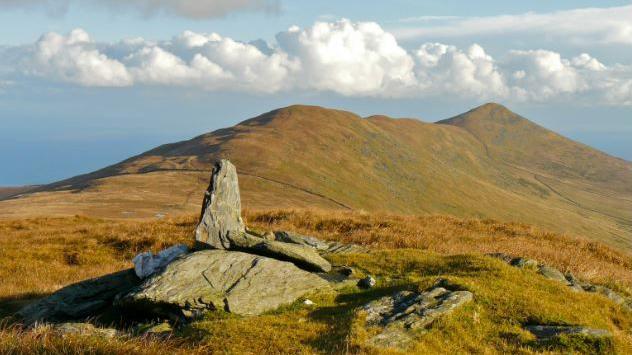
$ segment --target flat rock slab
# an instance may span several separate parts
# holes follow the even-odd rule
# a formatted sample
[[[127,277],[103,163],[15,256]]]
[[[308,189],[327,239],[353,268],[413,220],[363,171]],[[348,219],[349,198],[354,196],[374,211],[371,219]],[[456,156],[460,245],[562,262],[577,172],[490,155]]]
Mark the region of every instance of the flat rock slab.
[[[329,243],[314,237],[310,236],[306,236],[298,233],[287,231],[274,231],[275,240],[287,243],[291,243],[308,246],[312,248],[316,249],[320,251],[326,251],[330,247]]]
[[[290,243],[307,246],[317,250],[319,252],[324,254],[361,253],[365,253],[369,251],[369,249],[359,245],[336,242],[325,241],[312,236],[308,236],[293,232],[287,231],[276,231],[274,234],[275,240],[286,243]]]
[[[141,282],[132,268],[115,273],[69,285],[57,291],[49,296],[24,307],[17,314],[27,326],[39,322],[58,322],[94,316],[100,311],[112,305],[113,300],[117,294],[128,291]]]
[[[237,249],[252,253],[292,262],[298,266],[307,270],[321,272],[329,272],[331,269],[331,264],[326,260],[314,249],[306,245],[282,242],[274,240],[270,240],[244,233],[237,236],[231,236],[231,244],[233,249]]]
[[[369,252],[369,248],[362,246],[354,244],[347,244],[336,242],[334,242],[329,244],[329,248],[324,252],[332,254],[338,254],[361,253],[365,253]]]
[[[131,310],[179,319],[194,317],[202,312],[210,310],[222,310],[242,315],[256,315],[277,308],[282,305],[291,303],[309,292],[329,287],[327,282],[319,276],[300,269],[291,263],[277,260],[262,256],[233,251],[217,250],[203,250],[181,257],[170,264],[162,271],[145,280],[142,284],[124,295],[118,297],[114,304]]]
[[[439,286],[436,286],[424,292],[400,291],[391,296],[383,297],[367,304],[360,310],[366,313],[366,326],[383,328],[378,334],[369,339],[369,344],[380,347],[404,348],[412,338],[415,330],[422,330],[428,327],[437,319],[442,316],[450,313],[456,309],[473,300],[473,294],[468,291],[451,291]]]

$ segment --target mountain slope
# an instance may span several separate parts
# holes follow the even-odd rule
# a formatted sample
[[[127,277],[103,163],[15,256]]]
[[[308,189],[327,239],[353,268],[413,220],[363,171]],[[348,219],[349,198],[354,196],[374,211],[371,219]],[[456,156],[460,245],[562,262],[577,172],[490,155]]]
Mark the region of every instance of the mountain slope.
[[[47,186],[26,197],[0,202],[0,215],[49,214],[80,213],[111,217],[144,217],[197,212],[212,160],[230,158],[238,168],[244,208],[300,208],[349,209],[411,214],[450,214],[469,217],[492,218],[537,224],[553,230],[578,234],[607,241],[619,247],[632,249],[632,164],[567,139],[534,124],[497,104],[487,104],[459,116],[434,124],[411,119],[394,119],[384,116],[361,117],[349,112],[310,106],[292,106],[272,111],[229,128],[202,135],[187,141],[164,145],[104,169]]]
[[[29,191],[34,189],[36,187],[34,186],[14,186],[12,187],[0,187],[0,200],[3,199],[12,197]]]
[[[632,169],[630,163],[608,155],[583,144],[570,140],[538,125],[510,111],[506,108],[497,104],[487,104],[460,115],[437,123],[458,126],[468,131],[480,141],[493,158],[534,170],[560,178],[571,179],[581,179],[601,187],[632,193]]]

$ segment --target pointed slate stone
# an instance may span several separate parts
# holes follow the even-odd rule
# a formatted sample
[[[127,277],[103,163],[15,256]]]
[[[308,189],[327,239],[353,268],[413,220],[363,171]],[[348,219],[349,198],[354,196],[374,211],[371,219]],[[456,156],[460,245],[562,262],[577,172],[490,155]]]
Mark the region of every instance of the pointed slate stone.
[[[215,164],[212,171],[210,184],[205,194],[203,202],[200,220],[195,233],[197,244],[203,246],[218,249],[228,249],[231,247],[230,236],[245,233],[245,226],[241,217],[241,205],[237,174],[235,166],[227,160],[223,159]]]

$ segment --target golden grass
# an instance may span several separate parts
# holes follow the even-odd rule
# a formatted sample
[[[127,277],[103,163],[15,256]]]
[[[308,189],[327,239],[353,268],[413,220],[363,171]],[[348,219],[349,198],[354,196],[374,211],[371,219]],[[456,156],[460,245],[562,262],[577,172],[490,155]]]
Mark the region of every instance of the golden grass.
[[[329,293],[309,296],[318,306],[313,308],[303,306],[301,302],[258,317],[240,317],[219,313],[212,314],[177,331],[172,339],[164,341],[141,338],[107,340],[88,337],[61,337],[49,331],[24,331],[6,324],[0,327],[0,353],[246,353],[376,353],[376,349],[366,347],[362,340],[367,334],[353,310],[368,301],[402,288],[423,289],[439,277],[445,277],[475,293],[474,303],[435,324],[429,334],[418,339],[411,350],[420,353],[514,353],[592,351],[596,348],[584,344],[542,348],[520,326],[525,323],[540,322],[582,325],[608,329],[615,334],[611,350],[622,354],[632,352],[632,315],[600,295],[574,293],[531,272],[510,267],[480,254],[497,251],[535,258],[595,282],[607,283],[629,293],[632,283],[632,261],[630,257],[599,244],[543,231],[523,224],[506,224],[489,220],[460,219],[441,216],[417,217],[322,211],[279,210],[275,211],[245,211],[245,218],[250,226],[262,229],[289,229],[328,239],[371,246],[375,253],[331,256],[333,264],[346,264],[378,277],[378,287],[367,292],[351,287],[336,295]],[[179,242],[190,243],[196,221],[195,215],[157,221],[112,221],[81,217],[0,221],[0,317],[8,315],[33,298],[47,294],[67,284],[129,267],[131,258],[138,252],[150,249],[155,251]]]
[[[157,354],[161,353],[180,354],[192,353],[181,342],[146,338],[119,338],[109,339],[100,337],[72,335],[61,336],[44,327],[33,331],[28,331],[12,326],[0,324],[0,354],[114,354],[120,355],[133,354]]]
[[[194,219],[153,223],[139,222],[120,222],[81,217],[47,218],[3,221],[0,225],[0,299],[18,301],[22,298],[49,293],[67,284],[130,267],[130,261],[136,253],[149,249],[158,250],[179,242],[191,242],[191,231]]]
[[[325,239],[370,246],[380,249],[412,248],[432,251],[446,255],[472,253],[482,254],[500,252],[516,256],[529,257],[556,267],[565,272],[572,272],[578,277],[599,283],[614,284],[632,294],[632,257],[598,242],[551,232],[530,225],[519,223],[503,223],[495,220],[463,219],[447,216],[404,216],[343,212],[295,210],[291,211],[247,212],[245,217],[250,224],[263,229],[276,230],[288,229],[303,232]]]

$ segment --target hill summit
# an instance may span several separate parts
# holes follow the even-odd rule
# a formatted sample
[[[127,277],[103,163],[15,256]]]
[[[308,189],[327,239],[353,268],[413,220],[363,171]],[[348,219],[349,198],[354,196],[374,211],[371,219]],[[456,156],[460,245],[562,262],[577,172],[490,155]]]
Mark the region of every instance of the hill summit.
[[[381,115],[363,118],[350,112],[314,106],[296,105],[278,109],[244,121],[234,126],[198,136],[190,140],[163,145],[103,169],[46,186],[19,198],[0,202],[0,215],[67,214],[86,214],[109,217],[152,217],[196,212],[212,163],[223,158],[232,160],[239,172],[243,207],[247,209],[292,208],[342,209],[405,214],[448,214],[464,217],[491,218],[535,224],[555,231],[571,233],[602,240],[626,249],[632,247],[632,164],[556,134],[497,104],[489,103],[452,118],[434,123],[405,118],[396,119]]]

